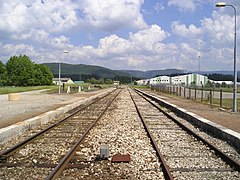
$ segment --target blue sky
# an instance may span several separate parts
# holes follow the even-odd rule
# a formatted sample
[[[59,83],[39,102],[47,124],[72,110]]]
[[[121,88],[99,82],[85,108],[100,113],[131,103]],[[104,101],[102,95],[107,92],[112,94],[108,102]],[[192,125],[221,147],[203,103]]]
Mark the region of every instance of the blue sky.
[[[213,70],[233,70],[233,51],[234,21],[233,10],[231,7],[219,8],[215,8],[215,4],[219,1],[211,0],[94,0],[10,0],[6,1],[0,0],[0,60],[5,63],[12,55],[27,54],[35,63],[54,62],[62,62],[74,64],[86,64],[103,66],[112,69],[150,70],[172,68],[185,69],[183,70],[194,71],[198,70],[198,61],[200,61],[200,70],[204,71]],[[239,14],[240,3],[235,0],[228,0],[227,3],[235,6],[237,10],[237,38],[239,42],[240,19]],[[237,62],[239,68],[240,61],[237,54]],[[240,49],[240,41],[237,48]],[[62,53],[67,50],[67,54]]]

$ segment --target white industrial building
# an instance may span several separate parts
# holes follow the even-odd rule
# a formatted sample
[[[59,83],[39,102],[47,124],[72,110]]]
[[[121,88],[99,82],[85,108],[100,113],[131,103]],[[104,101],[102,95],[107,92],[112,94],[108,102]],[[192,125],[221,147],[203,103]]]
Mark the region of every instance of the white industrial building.
[[[159,84],[159,78],[157,77],[153,78],[151,78],[149,82],[151,86],[152,85],[156,85]]]
[[[191,86],[191,85],[202,86],[206,85],[207,81],[208,83],[208,78],[209,77],[198,74],[187,74],[185,75],[181,75],[172,77],[166,76],[160,76],[153,78],[145,80],[140,80],[136,82],[140,85],[147,85],[146,81],[149,82],[150,85],[154,85],[169,84],[176,85]]]
[[[197,86],[202,86],[206,85],[207,81],[208,83],[208,78],[209,77],[198,74],[186,74],[188,75],[183,75],[179,76],[171,77],[171,84],[180,84],[186,86],[196,85]]]
[[[159,83],[162,84],[169,84],[170,82],[170,77],[168,76],[161,76],[157,77],[159,78]]]

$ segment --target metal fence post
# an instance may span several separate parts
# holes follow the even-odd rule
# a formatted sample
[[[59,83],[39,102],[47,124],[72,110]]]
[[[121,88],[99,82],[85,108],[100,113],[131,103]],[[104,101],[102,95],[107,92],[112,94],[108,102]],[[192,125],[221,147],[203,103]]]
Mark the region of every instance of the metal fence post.
[[[196,98],[197,95],[197,91],[195,86],[195,97],[194,97],[196,101],[197,97]]]
[[[210,104],[212,107],[212,89],[210,89]]]
[[[191,99],[191,88],[189,86],[189,99]]]
[[[201,94],[201,102],[203,102],[203,87],[202,85]]]
[[[184,99],[186,96],[186,87],[184,85]]]
[[[220,106],[222,109],[222,89],[220,89]]]

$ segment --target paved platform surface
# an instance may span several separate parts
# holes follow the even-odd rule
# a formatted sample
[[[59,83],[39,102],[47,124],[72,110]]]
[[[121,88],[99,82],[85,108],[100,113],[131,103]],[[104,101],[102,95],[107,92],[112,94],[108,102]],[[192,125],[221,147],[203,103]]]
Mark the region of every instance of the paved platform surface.
[[[201,103],[196,101],[182,98],[176,96],[170,95],[164,93],[156,92],[149,90],[143,90],[151,94],[157,95],[159,97],[164,100],[169,102],[170,103],[178,106],[185,109],[190,112],[192,112],[208,120],[223,126],[236,132],[240,133],[240,113],[234,113],[229,110],[223,110],[218,107],[211,107],[210,105],[204,104]]]
[[[82,100],[100,93],[104,91],[104,90],[95,91],[89,92],[82,92],[74,94],[50,94],[45,91],[47,90],[39,90],[35,91],[32,91],[28,92],[18,93],[19,95],[20,100],[18,101],[9,101],[8,99],[8,95],[0,95],[0,128],[6,127],[16,123],[36,116],[49,111],[54,110],[65,105],[66,105]]]

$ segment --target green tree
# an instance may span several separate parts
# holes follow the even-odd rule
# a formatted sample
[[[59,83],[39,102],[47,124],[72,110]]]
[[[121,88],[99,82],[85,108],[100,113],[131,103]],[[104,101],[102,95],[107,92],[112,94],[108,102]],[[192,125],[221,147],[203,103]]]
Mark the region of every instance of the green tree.
[[[34,64],[27,55],[21,55],[19,56],[14,56],[10,57],[10,58],[6,64],[7,74],[9,81],[9,85],[20,86],[25,86],[34,85],[36,84],[34,76]]]
[[[97,83],[100,84],[104,84],[104,78],[100,78]]]
[[[2,74],[6,72],[6,68],[4,62],[3,64],[1,60],[0,62],[0,74]]]
[[[87,82],[92,84],[96,84],[97,80],[96,79],[92,77],[93,78],[87,79]]]
[[[222,82],[221,87],[227,87],[227,84],[224,82]]]
[[[113,84],[113,81],[110,79],[106,79],[105,82],[107,84]]]
[[[208,80],[205,86],[207,88],[208,88],[212,87],[213,83],[212,82]]]
[[[4,63],[3,64],[1,60],[0,63],[0,86],[5,86],[7,83],[7,74],[6,67]]]
[[[51,85],[52,83],[53,74],[52,73],[49,68],[50,67],[48,67],[45,65],[36,64],[34,65],[35,71],[34,77],[35,79],[35,85]]]

